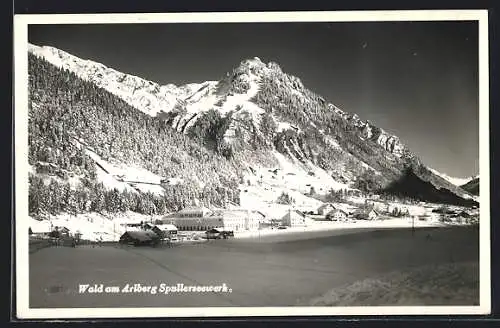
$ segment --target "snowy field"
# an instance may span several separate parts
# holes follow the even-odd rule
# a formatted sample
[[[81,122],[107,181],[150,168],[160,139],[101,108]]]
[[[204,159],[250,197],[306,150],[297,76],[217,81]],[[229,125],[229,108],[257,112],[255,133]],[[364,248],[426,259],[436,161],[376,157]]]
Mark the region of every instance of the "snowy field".
[[[413,270],[397,271],[372,278],[364,279],[351,284],[334,289],[317,298],[311,300],[310,305],[317,306],[389,306],[394,305],[403,306],[434,305],[479,305],[479,291],[478,287],[479,281],[479,268],[477,262],[465,262],[463,263],[453,263],[423,266]]]
[[[75,307],[134,307],[279,306],[305,306],[327,304],[334,306],[345,304],[383,305],[472,305],[478,302],[479,233],[477,228],[470,227],[418,228],[413,236],[409,229],[372,230],[340,234],[336,231],[308,232],[309,238],[294,239],[290,234],[288,239],[264,238],[259,242],[247,239],[214,240],[191,246],[163,248],[116,246],[90,247],[53,247],[42,249],[30,255],[30,307],[70,308]],[[154,284],[217,285],[225,283],[233,293],[175,293],[167,295],[146,293],[134,294],[78,294],[78,284],[96,282],[111,286],[123,286],[127,283]],[[430,232],[432,239],[426,238]]]
[[[294,201],[292,207],[303,211],[314,211],[324,203],[307,195],[313,188],[317,193],[324,194],[330,190],[349,189],[347,185],[339,183],[333,179],[329,174],[311,163],[305,164],[291,158],[286,157],[276,151],[273,154],[279,166],[273,168],[265,167],[252,167],[252,171],[247,173],[244,178],[245,184],[240,185],[241,192],[240,197],[241,206],[249,209],[258,210],[273,218],[281,218],[291,206],[276,204],[277,199],[283,193],[288,194]]]
[[[290,227],[286,229],[270,229],[255,231],[235,232],[235,238],[241,238],[260,237],[270,235],[274,235],[295,234],[303,232],[321,231],[340,230],[365,229],[375,229],[408,228],[412,228],[412,220],[408,218],[397,218],[399,219],[381,220],[362,220],[346,222],[324,221],[314,221],[311,225],[303,227]],[[456,224],[450,223],[446,224],[434,221],[422,221],[414,220],[414,228],[419,228],[442,227],[454,225],[462,225],[457,223]]]
[[[116,164],[111,163],[104,160],[94,152],[86,148],[86,153],[96,162],[97,180],[103,183],[106,188],[111,189],[115,188],[121,191],[126,190],[130,192],[150,192],[159,195],[164,195],[164,189],[160,184],[163,178],[145,169],[131,165],[126,165],[122,163]]]

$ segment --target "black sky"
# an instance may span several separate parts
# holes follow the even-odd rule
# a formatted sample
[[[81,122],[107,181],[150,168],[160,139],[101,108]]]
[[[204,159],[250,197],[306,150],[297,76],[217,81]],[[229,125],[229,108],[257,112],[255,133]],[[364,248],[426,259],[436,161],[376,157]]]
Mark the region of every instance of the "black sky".
[[[409,22],[337,23],[251,23],[187,24],[32,25],[29,29],[29,42],[39,45],[50,45],[86,59],[97,61],[115,69],[163,84],[171,83],[178,84],[219,79],[244,59],[258,56],[263,62],[276,61],[286,73],[298,76],[306,86],[346,111],[354,113],[397,135],[428,165],[451,176],[464,177],[479,174],[478,52],[478,22]]]

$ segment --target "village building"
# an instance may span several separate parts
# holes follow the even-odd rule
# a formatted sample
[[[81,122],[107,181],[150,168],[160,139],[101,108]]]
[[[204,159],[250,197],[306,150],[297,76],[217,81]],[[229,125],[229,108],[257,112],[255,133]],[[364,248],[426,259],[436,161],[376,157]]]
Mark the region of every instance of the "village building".
[[[325,203],[319,207],[317,211],[319,215],[323,215],[325,216],[330,212],[336,209],[336,208],[333,204],[329,203]]]
[[[378,218],[379,217],[379,213],[374,209],[372,208],[368,208],[370,209],[360,209],[354,212],[353,215],[354,218],[362,220],[374,220]]]
[[[178,231],[177,227],[171,224],[157,224],[152,227],[151,230],[156,233],[156,234],[162,238],[167,238],[173,235],[176,235]]]
[[[331,210],[328,214],[327,212],[326,218],[333,221],[342,221],[347,219],[348,215],[346,212],[340,209],[336,209],[332,211]]]
[[[306,226],[307,224],[306,216],[301,212],[297,210],[290,210],[282,217],[281,221],[282,225],[292,227],[302,226]]]
[[[141,222],[134,222],[132,223],[120,223],[120,231],[137,231],[146,230],[152,228],[152,225],[147,223]]]
[[[187,207],[177,212],[170,215],[169,214],[170,217],[181,218],[201,218],[206,217],[213,213],[213,211],[205,207],[199,206],[194,206],[192,207]]]
[[[50,236],[53,237],[58,238],[65,237],[69,237],[70,233],[70,229],[66,227],[62,226],[55,226],[50,233]]]
[[[394,207],[394,205],[392,205],[385,201],[381,201],[377,200],[379,201],[370,201],[369,203],[377,212],[384,213],[389,213]]]
[[[260,224],[266,217],[260,212],[240,209],[220,210],[214,210],[214,211],[201,207],[192,207],[167,216],[162,219],[163,223],[175,225],[180,231],[207,231],[216,228],[234,231],[258,230]]]
[[[160,242],[160,238],[157,234],[152,231],[128,231],[121,235],[119,242],[122,244],[132,244],[136,246],[143,245],[155,245]]]

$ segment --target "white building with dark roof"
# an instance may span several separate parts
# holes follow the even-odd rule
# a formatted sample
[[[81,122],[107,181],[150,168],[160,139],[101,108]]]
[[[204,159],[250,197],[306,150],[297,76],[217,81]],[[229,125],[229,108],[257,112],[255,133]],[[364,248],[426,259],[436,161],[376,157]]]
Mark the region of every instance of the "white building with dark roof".
[[[308,221],[305,215],[301,212],[297,210],[290,210],[282,217],[281,221],[283,225],[292,227],[303,226],[307,226]]]
[[[325,216],[330,212],[336,209],[336,207],[331,203],[326,203],[322,205],[317,209],[318,214],[321,215],[325,215]]]
[[[207,231],[216,228],[233,231],[258,230],[260,223],[264,220],[264,215],[260,212],[241,209],[228,209],[212,210],[200,207],[198,208],[189,208],[167,216],[162,219],[163,223],[175,225],[180,231]]]
[[[354,212],[353,215],[354,218],[364,220],[373,220],[378,218],[380,214],[374,209],[373,208],[369,208],[367,209],[360,209]]]
[[[348,214],[344,211],[340,209],[336,209],[327,213],[326,218],[335,221],[339,221],[346,220],[348,216]]]

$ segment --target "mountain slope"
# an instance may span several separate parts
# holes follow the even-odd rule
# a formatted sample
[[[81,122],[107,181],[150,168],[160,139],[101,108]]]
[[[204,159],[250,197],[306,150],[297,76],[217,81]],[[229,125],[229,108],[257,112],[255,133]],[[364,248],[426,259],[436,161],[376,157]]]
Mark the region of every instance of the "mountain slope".
[[[141,213],[156,214],[185,207],[198,200],[222,207],[226,201],[239,202],[238,183],[241,173],[237,166],[174,130],[163,121],[145,114],[130,106],[121,99],[90,82],[84,81],[71,72],[57,68],[43,59],[29,54],[29,164],[35,169],[30,195],[33,202],[31,209],[38,211],[45,208],[49,211],[68,210],[67,203],[74,203],[72,210],[133,210]],[[114,186],[107,193],[97,174],[103,170],[109,175],[109,168],[119,166],[139,168],[166,180],[178,179],[184,182],[180,184],[164,183],[162,198],[146,191],[136,195],[130,188],[120,190]],[[45,192],[43,199],[50,199],[49,203],[41,204],[37,196]],[[58,188],[65,190],[61,199],[55,197]],[[71,186],[66,183],[71,177],[75,181]],[[80,201],[68,201],[68,197],[80,199]],[[112,176],[116,180],[124,177]],[[52,189],[43,186],[54,185]]]
[[[161,86],[158,84],[132,75],[119,72],[102,64],[92,61],[79,58],[56,48],[47,46],[40,47],[29,43],[29,52],[46,60],[56,67],[73,72],[76,76],[86,81],[91,82],[97,86],[119,97],[131,106],[142,111],[151,116],[156,116],[159,112],[172,110],[178,100],[197,96],[195,95],[210,87],[215,82],[195,83],[178,87],[172,84]]]
[[[472,194],[477,195],[479,195],[479,175],[468,182],[462,185],[461,188]]]
[[[141,140],[145,146],[150,139],[154,146],[156,140],[181,139],[183,143],[195,144],[187,150],[188,156],[182,153],[169,158],[156,156],[160,146],[131,149],[127,143],[122,143],[117,135],[134,133],[134,128],[123,127],[117,131],[114,127],[83,130],[83,138],[100,149],[104,156],[109,155],[108,146],[103,147],[103,142],[93,136],[114,134],[111,144],[116,141],[126,156],[116,153],[112,155],[126,162],[137,156],[145,168],[161,176],[169,175],[169,170],[160,166],[175,167],[174,171],[188,180],[194,176],[192,184],[214,180],[227,186],[230,180],[230,190],[236,191],[235,180],[244,181],[258,177],[255,172],[260,167],[283,168],[283,159],[296,170],[303,170],[313,177],[319,172],[327,183],[318,187],[304,180],[304,184],[320,189],[334,189],[350,187],[372,192],[382,190],[404,177],[409,167],[423,182],[428,182],[439,192],[450,192],[458,197],[456,202],[471,195],[430,170],[396,137],[357,116],[345,112],[304,87],[300,80],[283,72],[277,63],[264,64],[259,58],[244,60],[234,69],[217,82],[211,81],[177,87],[173,85],[164,86],[116,71],[98,63],[83,60],[54,48],[31,46],[29,50],[33,58],[41,57],[56,66],[72,72],[72,79],[81,79],[88,88],[97,88],[113,103],[127,104],[126,116],[132,126],[136,126],[135,120],[145,121],[146,127],[140,127],[144,134]],[[221,172],[210,169],[204,171],[204,178],[197,178],[201,173],[182,164],[187,157],[195,167],[205,159],[192,153],[194,147],[201,153],[210,154],[226,167]],[[108,116],[99,115],[98,111],[91,112],[91,120],[85,111],[79,119],[96,125],[96,121],[122,118],[122,113],[113,109]],[[76,92],[71,101],[77,101],[91,91],[84,89]],[[134,108],[148,115],[129,114]],[[158,131],[154,136],[147,136],[148,131]],[[57,90],[58,86],[42,86]],[[219,178],[225,171],[229,177]],[[180,151],[170,148],[174,154]]]
[[[415,199],[423,201],[428,201],[436,203],[449,204],[459,204],[465,206],[472,206],[477,205],[476,201],[472,199],[464,200],[459,197],[447,189],[437,189],[430,183],[419,178],[412,169],[407,169],[402,177],[385,188],[384,191],[389,194]]]

